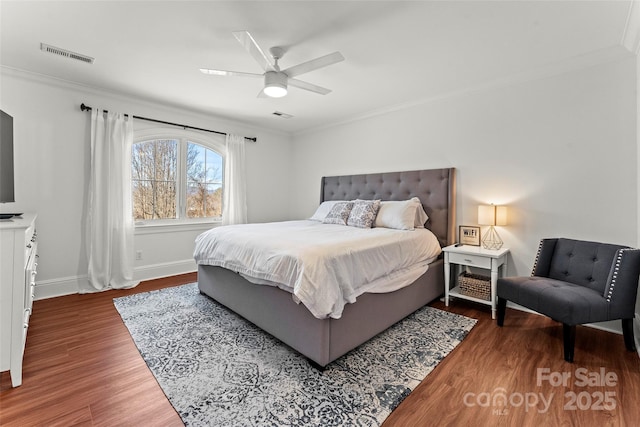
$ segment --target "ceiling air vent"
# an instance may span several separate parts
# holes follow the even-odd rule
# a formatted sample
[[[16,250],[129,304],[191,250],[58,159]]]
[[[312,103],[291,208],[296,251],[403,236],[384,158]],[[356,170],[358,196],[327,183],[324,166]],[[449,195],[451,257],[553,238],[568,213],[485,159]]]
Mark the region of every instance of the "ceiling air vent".
[[[93,64],[95,59],[91,57],[60,48],[45,44],[46,43],[41,43],[41,49],[42,51],[69,58],[72,59],[91,64]]]
[[[276,116],[288,119],[288,118],[292,118],[293,116],[289,114],[277,111],[274,111],[272,114]]]

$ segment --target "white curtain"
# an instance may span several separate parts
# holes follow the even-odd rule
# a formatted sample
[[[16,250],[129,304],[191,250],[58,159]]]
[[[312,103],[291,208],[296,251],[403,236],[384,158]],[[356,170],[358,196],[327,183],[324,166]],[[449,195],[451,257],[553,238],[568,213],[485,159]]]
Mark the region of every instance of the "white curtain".
[[[223,225],[236,224],[242,224],[247,222],[246,193],[246,175],[244,137],[232,134],[228,134],[226,138],[226,150],[224,171],[223,210],[222,221]]]
[[[93,108],[91,118],[91,165],[88,200],[87,241],[88,259],[88,285],[81,284],[80,294],[110,289],[131,288],[139,283],[133,279],[134,244],[133,237],[134,228],[131,203],[131,153],[133,141],[133,121],[130,114],[128,118],[123,114],[110,112],[106,114],[101,110]]]

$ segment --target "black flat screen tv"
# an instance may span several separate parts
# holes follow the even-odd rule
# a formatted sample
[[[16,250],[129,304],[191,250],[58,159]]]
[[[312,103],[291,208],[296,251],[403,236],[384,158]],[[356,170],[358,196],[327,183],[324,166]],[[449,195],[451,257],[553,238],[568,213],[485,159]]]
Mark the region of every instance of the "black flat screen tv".
[[[14,185],[14,167],[13,144],[13,118],[5,112],[0,110],[0,198],[0,203],[4,203],[15,202]]]

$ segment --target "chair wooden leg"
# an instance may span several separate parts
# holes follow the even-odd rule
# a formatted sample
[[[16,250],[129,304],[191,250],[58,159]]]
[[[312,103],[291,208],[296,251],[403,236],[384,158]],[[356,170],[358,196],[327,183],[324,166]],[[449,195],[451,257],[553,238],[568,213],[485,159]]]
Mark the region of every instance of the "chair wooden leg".
[[[572,325],[563,324],[563,331],[564,353],[564,360],[573,364],[575,342],[576,326]]]
[[[622,319],[622,328],[625,345],[628,351],[636,351],[635,344],[633,326],[633,319]]]
[[[506,309],[506,306],[507,300],[502,298],[498,297],[497,304],[497,325],[499,326],[503,326]]]

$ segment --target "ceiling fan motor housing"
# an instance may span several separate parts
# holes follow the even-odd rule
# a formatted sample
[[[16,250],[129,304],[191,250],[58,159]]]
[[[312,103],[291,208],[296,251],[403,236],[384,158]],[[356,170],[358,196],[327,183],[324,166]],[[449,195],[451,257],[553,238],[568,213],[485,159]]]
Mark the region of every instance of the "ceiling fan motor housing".
[[[273,71],[269,71],[264,74],[265,82],[265,94],[272,97],[277,97],[286,95],[287,91],[287,75],[283,72]]]

